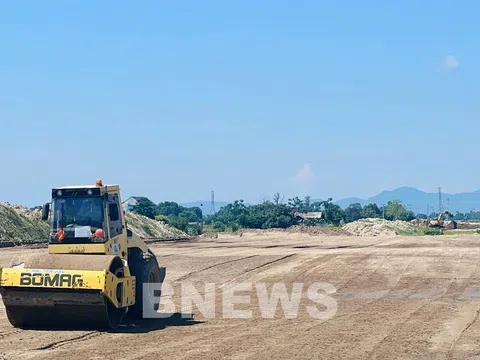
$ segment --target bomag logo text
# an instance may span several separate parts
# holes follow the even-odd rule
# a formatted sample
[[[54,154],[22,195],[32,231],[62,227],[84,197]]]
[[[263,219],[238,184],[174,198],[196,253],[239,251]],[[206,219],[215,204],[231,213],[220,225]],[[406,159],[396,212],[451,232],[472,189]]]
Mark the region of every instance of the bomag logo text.
[[[20,285],[26,286],[30,286],[59,287],[65,287],[63,286],[72,287],[75,283],[79,286],[83,286],[83,280],[82,275],[74,274],[60,274],[26,273],[21,273],[20,280]]]

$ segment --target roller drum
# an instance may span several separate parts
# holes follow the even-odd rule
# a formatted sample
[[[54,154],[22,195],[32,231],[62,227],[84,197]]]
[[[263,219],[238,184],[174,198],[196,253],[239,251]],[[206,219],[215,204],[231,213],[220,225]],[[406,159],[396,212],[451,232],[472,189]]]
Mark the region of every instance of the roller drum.
[[[115,329],[120,325],[126,312],[126,308],[117,308],[97,290],[88,290],[37,288],[5,287],[0,289],[8,319],[13,326],[25,329]],[[123,263],[119,257],[108,255],[92,255],[43,254],[12,259],[10,267],[19,267],[30,269],[96,270],[108,270],[114,273],[119,274],[123,268]]]

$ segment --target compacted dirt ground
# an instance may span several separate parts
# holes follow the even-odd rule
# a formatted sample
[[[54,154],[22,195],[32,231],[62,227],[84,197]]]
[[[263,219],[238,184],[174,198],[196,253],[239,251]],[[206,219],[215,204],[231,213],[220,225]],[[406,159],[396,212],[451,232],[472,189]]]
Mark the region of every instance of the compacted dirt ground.
[[[480,266],[480,236],[468,235],[429,237],[413,237],[367,238],[277,233],[245,234],[241,237],[232,235],[186,243],[155,244],[152,248],[167,269],[166,286],[161,299],[164,304],[174,304],[175,308],[167,309],[177,313],[166,319],[151,319],[123,326],[119,330],[110,332],[80,331],[25,331],[14,329],[9,323],[0,302],[0,359],[311,359],[480,359]],[[269,314],[268,299],[262,296],[262,289],[270,296],[272,289],[281,290],[282,283],[291,295],[293,287],[300,292],[298,312],[279,303],[277,309]],[[228,311],[229,302],[223,299],[239,284],[252,285],[251,290],[234,292],[240,303],[234,305],[235,310],[251,311],[251,317],[240,317]],[[192,287],[215,303],[210,307],[189,309],[181,293],[193,295]],[[47,249],[1,249],[0,265],[7,265],[11,257],[21,252],[45,252]],[[334,293],[308,292],[308,288],[315,284]]]

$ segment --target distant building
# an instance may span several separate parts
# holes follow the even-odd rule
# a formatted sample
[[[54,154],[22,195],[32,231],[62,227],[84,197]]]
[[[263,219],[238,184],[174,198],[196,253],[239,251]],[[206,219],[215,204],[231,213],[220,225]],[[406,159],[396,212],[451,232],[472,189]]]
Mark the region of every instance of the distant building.
[[[147,198],[145,197],[137,196],[133,196],[131,197],[130,197],[124,201],[123,200],[122,206],[125,211],[130,211],[132,210],[134,206],[136,206],[139,200],[147,200]]]
[[[323,219],[325,215],[323,211],[322,213],[321,211],[319,212],[304,212],[306,213],[296,212],[295,211],[294,216],[301,218],[302,220],[313,219],[319,219],[317,220]]]
[[[299,212],[296,212],[295,215],[304,219],[321,219],[324,217],[324,213],[322,212],[307,212],[303,213]]]

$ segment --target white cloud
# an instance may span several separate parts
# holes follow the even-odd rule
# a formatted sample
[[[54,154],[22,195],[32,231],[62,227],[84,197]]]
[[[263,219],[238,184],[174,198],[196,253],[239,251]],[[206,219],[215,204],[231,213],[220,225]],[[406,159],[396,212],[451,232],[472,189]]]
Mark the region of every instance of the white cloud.
[[[439,72],[458,68],[460,64],[458,57],[453,55],[448,55],[447,57],[446,55],[442,62],[437,68],[438,73]]]
[[[311,164],[308,163],[303,165],[303,167],[296,175],[292,180],[298,183],[303,184],[308,183],[314,180],[315,176],[313,172]]]
[[[447,68],[457,68],[459,65],[459,61],[457,57],[456,56],[448,55],[450,56],[446,56],[444,60],[444,66]]]

